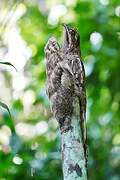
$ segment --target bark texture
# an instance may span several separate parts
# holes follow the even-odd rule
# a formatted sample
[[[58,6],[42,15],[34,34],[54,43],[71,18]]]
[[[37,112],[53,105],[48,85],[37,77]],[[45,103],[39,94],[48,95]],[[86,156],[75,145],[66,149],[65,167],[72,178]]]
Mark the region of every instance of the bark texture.
[[[85,76],[83,63],[80,59],[79,43],[79,35],[77,31],[65,25],[65,30],[64,45],[61,49],[55,38],[50,38],[45,48],[47,73],[47,93],[51,103],[53,113],[57,121],[58,121],[61,133],[62,145],[62,150],[63,170],[64,180],[87,180],[87,169],[86,165],[87,161],[86,154],[86,133],[85,114],[86,102],[85,91],[84,80]]]
[[[74,105],[74,111],[73,115],[71,119],[71,127],[68,131],[64,132],[61,134],[62,142],[61,141],[62,147],[62,152],[63,170],[64,180],[87,180],[86,159],[85,161],[84,150],[83,145],[81,137],[81,132],[79,119],[78,108],[79,103],[76,101]]]

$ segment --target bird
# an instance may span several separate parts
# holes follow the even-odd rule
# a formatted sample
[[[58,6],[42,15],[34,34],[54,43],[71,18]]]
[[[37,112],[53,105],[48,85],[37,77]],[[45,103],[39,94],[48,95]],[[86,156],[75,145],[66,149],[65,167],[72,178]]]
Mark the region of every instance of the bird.
[[[80,120],[80,126],[81,130],[83,147],[86,160],[86,167],[87,165],[87,158],[88,154],[87,149],[87,135],[86,118],[86,92],[85,75],[85,70],[84,65],[82,59],[80,45],[80,36],[77,30],[77,29],[71,27],[65,24],[64,25],[64,40],[62,50],[64,57],[64,59],[67,59],[70,67],[73,73],[74,79],[74,85],[75,95],[78,97],[79,103],[80,114],[79,112]]]
[[[82,141],[86,163],[86,167],[87,165],[87,138],[86,117],[86,97],[85,76],[85,70],[81,55],[80,44],[80,36],[77,30],[77,29],[71,27],[66,24],[63,24],[64,28],[64,39],[62,47],[58,44],[57,40],[53,37],[49,39],[45,47],[46,62],[47,72],[47,78],[46,89],[48,96],[50,99],[52,103],[52,110],[54,114],[60,125],[62,132],[67,131],[70,127],[70,123],[73,112],[74,104],[73,106],[74,98],[77,97],[79,104],[80,127],[81,131]]]

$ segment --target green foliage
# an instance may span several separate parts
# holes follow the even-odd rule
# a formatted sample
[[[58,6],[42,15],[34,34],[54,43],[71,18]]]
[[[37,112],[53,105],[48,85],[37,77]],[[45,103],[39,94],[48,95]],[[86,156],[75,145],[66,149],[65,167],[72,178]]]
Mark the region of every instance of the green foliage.
[[[8,112],[11,118],[11,114],[9,109],[7,105],[4,103],[0,101],[0,106],[8,111]]]
[[[60,0],[58,1],[33,1],[35,2],[25,1],[20,4],[20,8],[24,10],[24,14],[16,21],[19,28],[20,35],[24,39],[26,46],[30,49],[32,53],[31,57],[27,61],[22,71],[27,79],[27,82],[17,98],[12,97],[10,110],[14,120],[10,122],[10,117],[6,114],[4,112],[0,118],[0,136],[4,135],[5,138],[9,137],[9,142],[7,145],[7,140],[1,137],[0,144],[0,177],[9,180],[18,179],[22,178],[26,180],[30,179],[39,180],[57,180],[62,179],[60,144],[60,140],[58,132],[57,124],[51,113],[48,99],[45,92],[45,84],[46,78],[44,52],[44,46],[50,36],[55,36],[61,43],[62,41],[63,30],[61,24],[64,22],[76,27],[80,32],[81,38],[81,45],[82,55],[86,69],[87,100],[88,98],[87,109],[88,143],[89,147],[89,180],[108,180],[120,180],[120,110],[119,112],[120,105],[119,64],[120,66],[120,39],[119,35],[120,29],[120,16],[118,16],[117,9],[119,5],[119,1],[115,0],[111,1],[103,0],[90,1],[86,0],[78,0],[72,1]],[[54,6],[60,4],[64,5],[64,8],[67,8],[67,13],[62,15],[57,22],[48,20],[50,11]],[[4,75],[9,82],[9,89],[13,90],[11,83],[14,77],[3,72]],[[56,19],[59,12],[57,11],[55,15]],[[7,7],[9,7],[9,3],[7,3]],[[9,48],[6,43],[6,48]],[[23,82],[20,83],[22,87]]]
[[[17,70],[14,65],[9,62],[4,62],[0,61],[0,64],[12,66],[17,72]]]
[[[8,111],[10,117],[11,119],[11,114],[8,106],[4,103],[0,101],[0,106]],[[4,62],[0,61],[0,64],[7,65],[14,67],[17,72],[17,68],[16,70],[15,66],[8,62]]]

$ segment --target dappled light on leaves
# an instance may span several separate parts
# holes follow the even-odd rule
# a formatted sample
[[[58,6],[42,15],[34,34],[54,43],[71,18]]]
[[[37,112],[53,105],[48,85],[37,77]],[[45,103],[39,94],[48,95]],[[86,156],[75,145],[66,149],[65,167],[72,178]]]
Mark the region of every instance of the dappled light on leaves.
[[[23,122],[16,124],[16,133],[20,136],[21,136],[26,139],[30,139],[43,134],[47,132],[48,128],[48,126],[46,122],[45,121],[41,121],[37,123],[38,124],[33,125],[29,123],[30,124],[25,123],[21,123]]]
[[[50,9],[50,13],[48,17],[48,23],[52,25],[57,25],[59,21],[59,18],[67,13],[67,8],[62,4],[54,6],[53,6],[51,10]]]
[[[13,163],[17,165],[21,165],[23,163],[23,159],[21,158],[17,155],[13,157]]]
[[[94,66],[95,61],[95,57],[93,55],[89,55],[85,57],[85,68],[86,76],[88,76],[92,73]]]
[[[119,17],[120,17],[120,6],[117,6],[115,9],[115,15]]]
[[[93,47],[93,49],[98,50],[99,50],[102,45],[102,43],[103,39],[101,34],[97,32],[93,32],[90,36],[90,41]]]
[[[109,0],[99,0],[101,4],[106,6],[109,5]]]
[[[11,131],[9,127],[5,125],[1,127],[3,128],[0,129],[0,144],[5,145],[9,145],[10,135],[11,137]]]

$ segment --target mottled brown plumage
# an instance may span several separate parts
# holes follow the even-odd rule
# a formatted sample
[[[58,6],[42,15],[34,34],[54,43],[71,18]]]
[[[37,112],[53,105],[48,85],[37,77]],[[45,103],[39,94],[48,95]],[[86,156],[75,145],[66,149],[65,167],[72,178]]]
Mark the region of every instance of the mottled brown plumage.
[[[67,130],[69,127],[70,121],[71,115],[72,117],[73,105],[73,94],[74,90],[73,77],[70,71],[71,71],[68,65],[63,59],[61,50],[56,41],[55,38],[50,38],[45,48],[45,52],[47,60],[46,62],[47,72],[47,77],[46,90],[49,98],[50,98],[52,105],[52,109],[54,114],[56,118],[59,123],[62,132]]]
[[[60,127],[62,131],[63,132],[70,128],[70,123],[73,112],[73,105],[75,97],[77,97],[79,101],[80,109],[80,124],[82,136],[82,140],[86,159],[86,163],[87,162],[86,145],[87,137],[86,126],[86,122],[85,118],[86,114],[86,102],[85,81],[85,74],[83,62],[81,61],[80,42],[80,37],[78,31],[66,25],[64,25],[64,41],[63,46],[61,49],[60,47],[56,41],[55,38],[51,38],[48,42],[45,48],[45,52],[47,61],[46,60],[47,72],[47,93],[52,103],[52,109],[55,116],[59,123]]]

